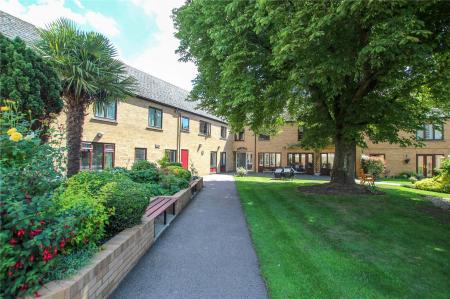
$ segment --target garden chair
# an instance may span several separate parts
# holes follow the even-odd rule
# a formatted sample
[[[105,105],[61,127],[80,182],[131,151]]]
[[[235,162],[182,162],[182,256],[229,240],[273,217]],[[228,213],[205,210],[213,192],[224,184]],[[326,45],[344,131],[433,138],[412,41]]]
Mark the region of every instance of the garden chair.
[[[283,172],[282,176],[285,178],[293,178],[295,171],[291,168],[283,168]]]
[[[369,185],[374,186],[375,182],[375,177],[373,175],[365,174],[363,169],[360,169],[359,174],[360,184],[363,185],[367,182]]]
[[[277,179],[281,179],[283,175],[283,169],[281,168],[277,168],[276,170],[275,168],[274,174],[274,178]]]

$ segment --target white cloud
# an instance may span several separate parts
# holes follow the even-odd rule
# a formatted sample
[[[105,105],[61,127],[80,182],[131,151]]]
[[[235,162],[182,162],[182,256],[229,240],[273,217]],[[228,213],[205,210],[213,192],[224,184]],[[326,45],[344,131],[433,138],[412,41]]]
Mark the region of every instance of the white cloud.
[[[96,30],[110,37],[117,35],[120,31],[116,22],[113,18],[104,15],[96,12],[86,11],[84,14],[75,12],[64,6],[64,0],[43,0],[37,3],[26,6],[22,5],[18,0],[0,0],[0,6],[2,10],[17,17],[25,20],[39,27],[44,27],[53,21],[61,17],[69,18],[70,19],[81,25],[90,25]]]
[[[132,2],[139,8],[143,10],[146,14],[155,19],[158,29],[157,33],[152,39],[151,43],[148,48],[141,53],[131,59],[127,59],[127,63],[135,67],[190,91],[192,87],[191,79],[193,80],[197,72],[196,66],[192,63],[178,62],[179,56],[174,52],[178,48],[179,42],[174,36],[174,29],[171,17],[172,9],[180,6],[185,2],[181,0],[172,0],[160,1],[154,0],[150,1],[146,0],[133,0]]]

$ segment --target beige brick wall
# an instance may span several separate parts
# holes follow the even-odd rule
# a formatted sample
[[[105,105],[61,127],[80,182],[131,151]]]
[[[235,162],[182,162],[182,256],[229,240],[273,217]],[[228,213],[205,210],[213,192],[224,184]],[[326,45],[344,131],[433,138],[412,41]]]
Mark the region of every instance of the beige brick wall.
[[[385,156],[386,167],[390,175],[396,175],[404,171],[411,171],[416,172],[417,168],[417,160],[416,162],[417,155],[424,154],[437,154],[446,156],[450,155],[450,120],[447,120],[444,126],[443,135],[443,140],[431,141],[424,141],[425,146],[420,148],[410,147],[403,148],[396,144],[382,143],[375,144],[367,140],[368,148],[362,149],[362,153],[367,155],[374,154],[384,154]],[[410,159],[409,163],[405,163],[405,159]]]
[[[334,147],[330,146],[319,151],[310,150],[297,146],[298,142],[298,127],[296,123],[286,123],[276,135],[270,137],[270,140],[266,141],[259,140],[257,135],[255,140],[255,134],[250,129],[246,128],[244,135],[245,136],[244,141],[234,141],[233,147],[233,151],[252,152],[254,156],[254,165],[252,169],[253,171],[257,171],[258,159],[258,153],[281,153],[281,165],[285,167],[288,163],[288,153],[310,153],[314,154],[315,171],[318,172],[320,167],[320,153],[330,153],[334,152]]]
[[[85,118],[82,140],[88,142],[115,143],[115,157],[114,166],[130,168],[134,161],[135,148],[147,148],[147,159],[152,162],[156,162],[164,156],[166,150],[177,150],[177,141],[179,114],[190,117],[190,132],[180,132],[180,149],[187,149],[189,153],[189,167],[193,163],[201,175],[208,174],[210,170],[210,151],[217,151],[217,164],[219,164],[220,152],[226,152],[230,162],[232,155],[232,140],[229,133],[227,139],[220,139],[220,127],[226,124],[187,112],[177,112],[175,108],[166,106],[146,100],[132,97],[117,105],[117,118],[115,122],[96,119],[93,113],[93,108],[88,109],[88,114]],[[148,128],[148,107],[154,107],[163,110],[162,130]],[[211,123],[211,137],[199,136],[199,119]],[[65,116],[63,112],[57,122],[64,123]],[[227,172],[234,169],[233,164],[227,163]],[[99,132],[103,134],[98,138]]]

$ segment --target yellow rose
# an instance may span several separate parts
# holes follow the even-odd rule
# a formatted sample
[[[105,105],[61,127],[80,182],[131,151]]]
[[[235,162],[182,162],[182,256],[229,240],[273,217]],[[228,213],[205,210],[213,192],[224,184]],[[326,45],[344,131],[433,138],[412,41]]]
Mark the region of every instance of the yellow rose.
[[[23,139],[23,138],[22,134],[18,132],[13,132],[15,133],[12,133],[9,139],[15,142],[17,142]]]
[[[10,128],[7,132],[8,135],[12,135],[13,133],[17,132],[17,129],[15,128]]]
[[[2,112],[5,112],[10,110],[10,108],[6,106],[1,106],[1,108],[0,108]]]

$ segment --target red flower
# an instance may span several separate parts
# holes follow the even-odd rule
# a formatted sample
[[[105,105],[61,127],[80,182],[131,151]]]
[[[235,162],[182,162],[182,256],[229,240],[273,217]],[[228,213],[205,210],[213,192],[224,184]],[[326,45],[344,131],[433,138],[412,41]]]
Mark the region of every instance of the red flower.
[[[60,244],[59,242],[60,248],[64,248],[65,246],[65,240],[63,239],[61,239]]]
[[[45,225],[45,221],[43,220],[41,220],[40,223],[41,225]]]
[[[23,263],[20,261],[16,262],[16,263],[14,267],[17,269],[21,269],[23,267]]]
[[[54,255],[57,255],[58,251],[57,247],[55,245],[54,251]]]
[[[13,238],[9,240],[9,244],[13,245],[13,246],[17,244],[17,240]]]
[[[69,225],[65,225],[64,228],[67,229],[71,227]]]
[[[42,231],[42,229],[34,229],[36,230],[31,230],[30,235],[33,237],[40,234]]]
[[[17,236],[20,237],[24,236],[25,234],[25,230],[23,229],[21,229],[17,231]]]
[[[42,296],[37,292],[34,293],[35,298],[38,298]]]
[[[12,271],[8,271],[8,276],[11,277],[13,276],[13,272]]]
[[[24,290],[28,289],[28,285],[25,283],[26,284],[22,284],[20,288],[20,290]]]
[[[43,256],[43,260],[46,262],[52,259],[53,258],[52,254],[47,250],[49,249],[44,249]]]
[[[29,257],[29,261],[32,263],[33,263],[35,258],[34,255],[32,255]]]

